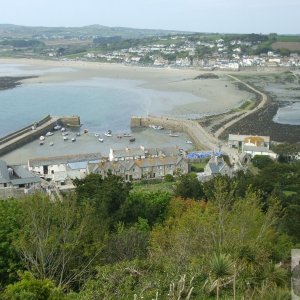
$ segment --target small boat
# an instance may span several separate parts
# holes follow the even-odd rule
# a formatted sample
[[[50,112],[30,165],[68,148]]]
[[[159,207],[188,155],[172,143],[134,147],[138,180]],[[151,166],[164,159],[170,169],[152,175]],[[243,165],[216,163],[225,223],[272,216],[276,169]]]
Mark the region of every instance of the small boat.
[[[52,136],[54,134],[52,132],[48,132],[47,131],[46,136]]]
[[[169,136],[172,137],[179,137],[179,135],[174,133],[170,133]]]
[[[117,138],[120,139],[122,138],[122,135],[117,135]]]
[[[40,136],[39,140],[40,138],[40,141],[44,141],[45,139],[45,137],[44,136]]]
[[[99,134],[97,133],[95,133],[95,137],[99,137]]]
[[[135,142],[136,139],[134,138],[130,138],[129,141],[131,142]]]
[[[186,144],[193,144],[193,142],[189,140],[188,141],[187,139]]]
[[[50,141],[49,146],[54,146],[54,144],[55,143],[51,142]]]
[[[63,136],[63,140],[66,141],[68,140],[68,136]]]
[[[39,143],[41,146],[44,145],[44,141],[40,141],[40,143]]]
[[[82,133],[78,132],[77,131],[76,136],[81,136],[81,134]]]
[[[105,140],[102,138],[97,139],[100,141],[98,142],[102,142],[101,143]]]
[[[61,132],[65,132],[66,130],[66,128],[62,127],[61,130]]]
[[[57,124],[56,124],[53,129],[56,130],[60,130],[61,128],[61,126]]]
[[[124,133],[123,136],[124,137],[131,137],[132,135],[128,133]]]
[[[111,137],[112,136],[112,132],[113,131],[109,130],[103,135],[109,136],[107,137]]]
[[[62,132],[62,136],[66,136],[69,135],[69,132],[65,131],[67,132]]]
[[[88,129],[84,129],[83,131],[86,135],[88,133]]]
[[[76,142],[76,138],[74,136],[71,140],[72,142]]]

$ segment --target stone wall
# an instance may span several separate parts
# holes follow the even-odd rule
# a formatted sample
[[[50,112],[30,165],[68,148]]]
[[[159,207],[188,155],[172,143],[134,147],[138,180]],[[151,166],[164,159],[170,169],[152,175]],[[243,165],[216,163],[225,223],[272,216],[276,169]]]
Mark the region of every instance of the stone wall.
[[[197,149],[206,150],[210,150],[208,143],[204,142],[205,141],[201,138],[205,135],[206,140],[210,138],[198,122],[190,120],[184,120],[165,117],[154,117],[156,116],[138,117],[135,116],[131,118],[131,128],[145,127],[149,127],[149,125],[155,125],[164,127],[166,129],[176,132],[183,132],[187,134],[193,142]]]

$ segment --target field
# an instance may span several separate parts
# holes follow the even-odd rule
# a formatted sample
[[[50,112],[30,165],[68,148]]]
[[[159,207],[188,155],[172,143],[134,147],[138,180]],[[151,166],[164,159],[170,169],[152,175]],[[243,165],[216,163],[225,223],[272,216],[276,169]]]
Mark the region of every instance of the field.
[[[291,51],[300,51],[300,42],[276,42],[272,44],[272,48],[275,50],[280,49],[287,49]]]

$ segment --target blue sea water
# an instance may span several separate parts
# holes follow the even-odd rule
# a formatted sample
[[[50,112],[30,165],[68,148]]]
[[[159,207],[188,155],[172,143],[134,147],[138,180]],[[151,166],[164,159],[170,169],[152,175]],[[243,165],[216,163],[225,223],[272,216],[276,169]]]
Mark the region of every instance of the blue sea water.
[[[146,115],[150,114],[167,115],[177,106],[202,100],[200,98],[188,93],[171,92],[159,91],[140,87],[143,81],[105,78],[92,78],[84,80],[58,83],[46,83],[24,84],[13,89],[0,91],[0,137],[40,119],[49,114],[58,116],[67,115],[79,115],[84,126],[93,132],[103,132],[110,129],[116,132],[121,132],[128,131],[130,126],[130,117],[134,115]],[[8,75],[12,76],[40,74],[39,72],[45,72],[45,70],[23,70],[21,65],[0,65],[0,76]],[[47,72],[59,72],[59,68],[47,69]],[[64,72],[67,70],[62,68]]]
[[[274,118],[274,120],[276,123],[287,124],[296,125],[300,125],[300,102],[296,102],[291,105],[283,107],[278,109],[277,113]]]

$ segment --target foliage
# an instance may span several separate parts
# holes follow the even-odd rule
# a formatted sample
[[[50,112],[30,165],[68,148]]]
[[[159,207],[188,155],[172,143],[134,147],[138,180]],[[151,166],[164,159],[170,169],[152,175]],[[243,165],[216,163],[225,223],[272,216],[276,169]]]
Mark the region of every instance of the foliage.
[[[253,165],[258,168],[261,169],[268,167],[274,163],[272,159],[268,156],[262,155],[255,155],[255,156],[252,160]]]
[[[74,183],[76,187],[77,201],[82,204],[87,203],[91,205],[95,210],[95,212],[98,217],[98,221],[104,228],[107,227],[112,229],[114,225],[120,220],[120,210],[122,206],[125,202],[129,194],[131,187],[131,183],[125,182],[123,178],[119,176],[108,174],[108,176],[103,179],[100,175],[96,174],[91,174],[82,179],[75,179]]]
[[[185,198],[190,198],[197,199],[199,200],[203,198],[204,194],[202,185],[197,178],[196,174],[191,173],[189,174],[181,175],[178,180],[176,184],[175,192],[175,196],[179,196]]]
[[[127,224],[132,224],[138,221],[139,218],[142,218],[146,220],[150,226],[163,221],[165,216],[167,207],[171,197],[168,192],[163,192],[157,191],[155,192],[132,192],[128,197],[124,203],[121,208],[121,219]]]
[[[21,275],[21,281],[15,283],[7,286],[4,292],[3,291],[2,299],[7,300],[61,300],[66,299],[61,289],[57,288],[51,280],[47,279],[36,279],[30,272],[26,272]]]
[[[12,243],[18,238],[18,232],[20,228],[18,221],[22,215],[22,211],[20,205],[18,201],[14,200],[5,201],[1,200],[0,203],[0,291],[6,284],[11,283],[17,279],[17,269],[23,269],[22,263]]]
[[[76,287],[90,272],[93,265],[92,263],[99,254],[102,245],[97,242],[101,239],[95,230],[98,227],[93,223],[92,210],[87,206],[78,207],[74,198],[68,197],[60,201],[52,202],[46,195],[37,194],[26,199],[22,203],[21,207],[23,214],[19,222],[23,225],[19,231],[19,235],[18,239],[14,241],[15,246],[28,270],[30,270],[37,278],[42,280],[48,278],[54,281],[60,286],[71,286]]]

